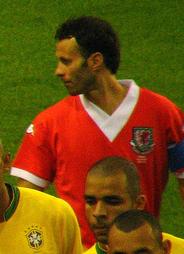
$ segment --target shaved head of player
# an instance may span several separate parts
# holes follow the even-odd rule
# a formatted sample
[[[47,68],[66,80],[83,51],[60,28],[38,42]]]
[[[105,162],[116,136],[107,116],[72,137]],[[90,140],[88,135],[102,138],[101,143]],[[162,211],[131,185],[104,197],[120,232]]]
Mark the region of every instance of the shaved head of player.
[[[131,210],[126,212],[125,212],[118,216],[114,221],[109,231],[109,235],[108,254],[171,254],[171,242],[168,240],[162,240],[162,232],[159,224],[157,219],[152,215],[144,211],[136,210]]]

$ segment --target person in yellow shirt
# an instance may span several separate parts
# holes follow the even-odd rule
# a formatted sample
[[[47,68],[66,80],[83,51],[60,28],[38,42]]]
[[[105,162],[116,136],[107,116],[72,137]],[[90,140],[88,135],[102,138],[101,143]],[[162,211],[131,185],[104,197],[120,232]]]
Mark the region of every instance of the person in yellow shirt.
[[[86,215],[91,229],[94,233],[97,242],[89,249],[84,254],[103,254],[107,253],[108,245],[108,231],[112,222],[117,216],[123,212],[134,209],[143,210],[146,202],[146,196],[141,194],[140,182],[135,165],[130,161],[121,157],[116,156],[113,156],[102,159],[94,164],[89,171],[86,179],[85,192],[84,199],[85,197],[85,205]],[[172,242],[171,253],[174,254],[183,254],[176,249],[184,248],[184,240],[165,233],[163,235],[164,239],[168,239]]]
[[[7,161],[3,159],[2,148],[0,146],[0,253],[5,254],[9,253],[14,254],[31,254],[35,253],[44,254],[82,254],[82,247],[79,226],[75,215],[70,205],[63,200],[47,194],[31,189],[20,187],[15,187],[10,184],[4,183],[3,174],[3,169],[6,165]]]
[[[108,254],[115,254],[119,253],[128,254],[136,254],[140,253],[149,254],[171,254],[171,242],[168,240],[163,240],[162,233],[158,220],[154,216],[147,212],[139,210],[130,210],[123,213],[116,217],[111,226],[109,231],[108,240]],[[184,249],[180,249],[182,252],[178,252],[178,254],[182,254],[183,252]]]

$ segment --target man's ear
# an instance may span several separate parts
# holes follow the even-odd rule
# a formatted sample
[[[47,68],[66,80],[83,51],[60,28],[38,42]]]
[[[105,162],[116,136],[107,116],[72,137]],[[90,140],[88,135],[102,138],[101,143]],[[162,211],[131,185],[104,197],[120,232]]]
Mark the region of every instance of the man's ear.
[[[136,207],[135,208],[140,210],[144,210],[145,209],[146,201],[147,203],[146,198],[146,196],[142,194],[140,194],[137,198],[135,204]]]
[[[171,254],[171,250],[172,244],[170,240],[164,240],[163,242],[164,254]]]
[[[88,67],[93,71],[97,71],[101,69],[102,66],[103,68],[104,64],[104,60],[103,56],[100,52],[96,52],[92,54],[88,57],[87,61],[88,65]]]

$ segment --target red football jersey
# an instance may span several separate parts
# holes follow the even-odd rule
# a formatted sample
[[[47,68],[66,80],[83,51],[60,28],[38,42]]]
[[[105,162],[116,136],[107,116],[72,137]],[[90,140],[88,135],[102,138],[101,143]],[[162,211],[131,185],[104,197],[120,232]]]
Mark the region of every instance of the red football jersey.
[[[123,84],[130,86],[129,90],[126,97],[116,111],[110,116],[93,104],[85,99],[83,95],[77,96],[67,97],[58,103],[42,112],[36,117],[32,124],[28,129],[15,159],[11,173],[42,187],[46,187],[49,182],[54,182],[58,195],[70,203],[74,209],[78,217],[81,227],[84,243],[89,246],[94,242],[93,235],[90,230],[85,218],[84,202],[83,198],[84,192],[84,187],[86,175],[91,166],[98,160],[113,155],[122,156],[133,161],[137,166],[141,181],[142,190],[147,197],[148,201],[147,210],[158,217],[160,207],[161,197],[167,181],[168,175],[168,171],[170,160],[175,171],[183,170],[184,166],[184,150],[183,141],[184,137],[183,128],[183,117],[179,109],[165,97],[154,93],[144,88],[140,88],[132,81],[123,81]],[[179,150],[182,163],[172,161],[177,150]],[[171,147],[170,158],[168,152]]]

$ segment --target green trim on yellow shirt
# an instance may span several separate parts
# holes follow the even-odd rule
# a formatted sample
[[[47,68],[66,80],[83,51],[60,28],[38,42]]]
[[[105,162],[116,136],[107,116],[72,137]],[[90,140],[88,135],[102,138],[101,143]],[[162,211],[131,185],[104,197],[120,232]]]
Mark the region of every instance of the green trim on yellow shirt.
[[[18,188],[15,186],[8,184],[6,184],[6,186],[8,190],[9,196],[11,197],[11,201],[9,206],[6,210],[4,214],[4,220],[6,221],[12,216],[16,209],[19,201],[20,192]]]
[[[106,254],[108,252],[106,252],[100,248],[99,243],[95,243],[97,244],[95,245],[97,254]]]

